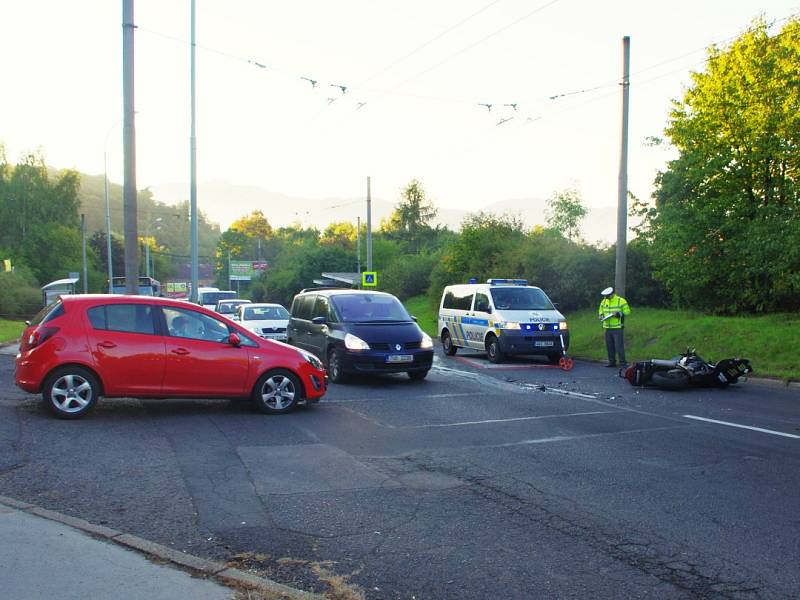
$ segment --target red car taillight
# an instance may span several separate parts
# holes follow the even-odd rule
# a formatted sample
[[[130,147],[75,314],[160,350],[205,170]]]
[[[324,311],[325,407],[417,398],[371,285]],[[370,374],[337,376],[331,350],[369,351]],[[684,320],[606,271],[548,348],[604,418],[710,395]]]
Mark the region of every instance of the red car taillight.
[[[59,327],[52,327],[40,326],[34,330],[22,344],[21,350],[27,350],[40,345],[59,331]]]

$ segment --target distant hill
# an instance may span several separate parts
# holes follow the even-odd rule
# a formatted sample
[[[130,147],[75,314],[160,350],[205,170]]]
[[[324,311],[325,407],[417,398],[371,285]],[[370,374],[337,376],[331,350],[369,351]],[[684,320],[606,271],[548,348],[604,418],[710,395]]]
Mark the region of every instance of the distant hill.
[[[355,222],[358,216],[366,220],[366,198],[332,198],[312,199],[286,195],[255,186],[230,184],[221,180],[198,184],[198,204],[211,222],[218,222],[224,231],[235,219],[260,209],[274,227],[287,226],[298,222],[304,226],[313,226],[322,229],[335,220]],[[529,227],[544,224],[547,200],[539,198],[507,199],[491,203],[484,208],[483,212],[516,215]],[[616,206],[592,208],[583,225],[583,234],[588,242],[612,243],[616,237]],[[165,184],[150,188],[154,198],[160,203],[173,204],[185,200],[188,196],[188,186],[184,184]],[[436,222],[456,231],[470,211],[439,207]],[[377,228],[382,220],[390,216],[396,203],[379,198],[372,198],[372,227]]]
[[[150,190],[139,190],[137,197],[138,221],[138,232],[140,236],[150,235],[156,238],[159,246],[164,246],[171,252],[181,255],[189,253],[190,222],[188,206],[173,202],[165,203],[154,198]],[[81,173],[79,196],[81,204],[80,211],[86,215],[87,230],[90,235],[96,231],[106,231],[106,217],[104,183],[103,175],[88,175]],[[198,222],[199,254],[206,257],[213,257],[220,233],[218,225],[210,221],[202,210]],[[112,233],[122,236],[124,227],[123,208],[123,191],[121,185],[109,182],[109,200]]]

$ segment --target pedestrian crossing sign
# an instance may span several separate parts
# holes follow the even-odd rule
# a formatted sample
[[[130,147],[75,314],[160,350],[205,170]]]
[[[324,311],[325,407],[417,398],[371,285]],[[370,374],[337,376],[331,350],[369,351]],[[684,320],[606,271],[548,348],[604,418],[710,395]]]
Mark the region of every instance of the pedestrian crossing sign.
[[[378,276],[377,272],[362,272],[362,286],[367,287],[377,287]]]

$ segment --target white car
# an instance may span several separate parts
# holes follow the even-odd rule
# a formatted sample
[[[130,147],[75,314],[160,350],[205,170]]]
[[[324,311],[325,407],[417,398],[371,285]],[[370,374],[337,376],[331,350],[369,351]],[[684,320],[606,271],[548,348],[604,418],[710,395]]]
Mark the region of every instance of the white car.
[[[286,308],[279,304],[259,303],[242,304],[238,308],[238,320],[240,324],[263,338],[281,341],[287,341],[287,328],[290,315]]]
[[[250,304],[251,300],[236,298],[238,299],[231,299],[219,300],[214,310],[218,313],[225,315],[238,321],[238,313],[239,315],[238,307],[243,304]]]

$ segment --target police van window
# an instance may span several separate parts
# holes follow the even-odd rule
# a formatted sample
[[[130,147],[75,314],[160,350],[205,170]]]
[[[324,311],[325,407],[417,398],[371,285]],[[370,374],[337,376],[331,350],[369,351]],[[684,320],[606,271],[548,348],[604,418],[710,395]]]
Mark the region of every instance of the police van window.
[[[543,291],[537,288],[527,287],[495,287],[490,290],[496,310],[554,310],[554,307],[549,299]]]
[[[460,310],[471,310],[472,305],[473,293],[471,290],[466,292],[459,292],[455,294],[455,304],[454,308]]]
[[[488,296],[485,294],[477,291],[475,298],[475,311],[487,313],[490,312],[490,304]]]
[[[445,294],[443,303],[442,308],[451,309],[455,308],[455,296],[452,291],[447,291]]]

